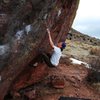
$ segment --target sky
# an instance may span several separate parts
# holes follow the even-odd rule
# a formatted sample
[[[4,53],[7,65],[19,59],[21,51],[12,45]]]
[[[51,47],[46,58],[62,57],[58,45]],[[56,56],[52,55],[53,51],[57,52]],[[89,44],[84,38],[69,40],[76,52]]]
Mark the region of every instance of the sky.
[[[100,0],[80,0],[79,6],[77,12],[74,22],[72,26],[72,27],[82,33],[86,34],[90,36],[95,37],[100,39]]]

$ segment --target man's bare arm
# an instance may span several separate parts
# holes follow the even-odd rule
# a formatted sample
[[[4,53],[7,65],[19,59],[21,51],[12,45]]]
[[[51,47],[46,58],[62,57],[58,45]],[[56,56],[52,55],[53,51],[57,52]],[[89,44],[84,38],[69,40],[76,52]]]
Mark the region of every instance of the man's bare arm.
[[[48,37],[49,35],[49,41],[52,48],[54,48],[54,44],[51,37],[50,31],[47,27]]]

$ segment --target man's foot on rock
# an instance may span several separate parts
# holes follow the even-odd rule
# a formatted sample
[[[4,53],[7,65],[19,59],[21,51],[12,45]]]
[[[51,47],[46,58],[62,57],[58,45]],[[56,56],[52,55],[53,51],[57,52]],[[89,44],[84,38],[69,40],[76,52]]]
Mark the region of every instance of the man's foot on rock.
[[[38,62],[37,62],[33,64],[33,67],[37,67],[38,66]]]
[[[38,66],[38,62],[37,62],[33,64],[29,64],[30,67],[34,67],[34,68]]]

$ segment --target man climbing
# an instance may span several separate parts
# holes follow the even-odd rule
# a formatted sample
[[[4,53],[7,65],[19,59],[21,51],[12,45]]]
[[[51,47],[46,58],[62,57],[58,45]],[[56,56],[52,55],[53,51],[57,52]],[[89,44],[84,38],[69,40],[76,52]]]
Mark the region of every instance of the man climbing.
[[[48,32],[50,46],[53,48],[53,52],[52,55],[44,53],[42,53],[37,57],[35,59],[35,64],[34,62],[33,66],[37,66],[39,60],[40,62],[40,59],[43,63],[43,61],[50,67],[54,67],[58,66],[60,58],[61,58],[62,52],[65,47],[66,47],[66,43],[64,42],[60,42],[56,44],[58,45],[54,45],[54,44],[51,37],[50,31],[47,27],[47,34]]]

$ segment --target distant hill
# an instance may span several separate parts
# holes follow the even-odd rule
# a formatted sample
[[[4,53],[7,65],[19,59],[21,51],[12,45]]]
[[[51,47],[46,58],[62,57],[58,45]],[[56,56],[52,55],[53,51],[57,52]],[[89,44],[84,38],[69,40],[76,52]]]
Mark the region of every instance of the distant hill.
[[[100,39],[97,39],[93,37],[91,37],[87,35],[83,34],[80,32],[72,28],[71,29],[70,31],[67,35],[67,39],[75,41],[80,41],[87,44],[98,46],[100,46]]]

